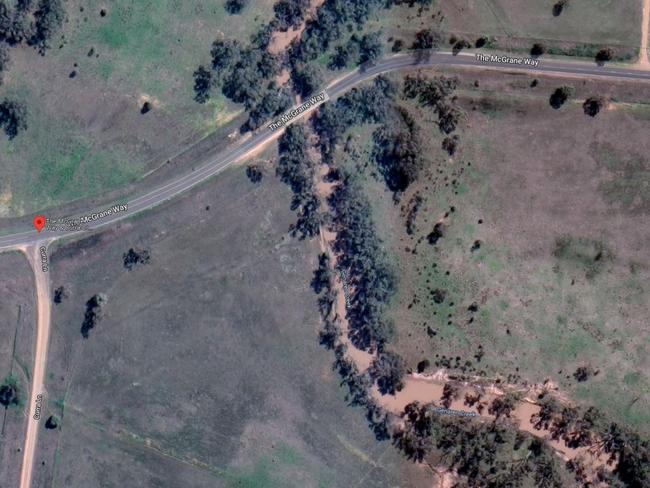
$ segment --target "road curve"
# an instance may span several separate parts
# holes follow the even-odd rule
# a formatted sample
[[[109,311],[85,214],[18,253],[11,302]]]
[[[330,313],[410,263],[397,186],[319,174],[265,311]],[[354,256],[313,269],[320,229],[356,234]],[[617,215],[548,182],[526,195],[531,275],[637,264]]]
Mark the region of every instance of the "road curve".
[[[650,81],[650,71],[630,67],[602,66],[587,62],[546,59],[541,59],[537,67],[500,64],[478,60],[474,54],[457,54],[438,52],[433,52],[426,55],[401,54],[385,58],[368,67],[356,70],[330,84],[325,90],[330,98],[335,98],[360,83],[380,74],[406,69],[419,68],[440,68],[453,67],[477,68],[510,72],[527,72],[531,74],[569,75],[584,78],[598,77],[622,80]],[[151,191],[128,202],[128,211],[118,213],[90,224],[89,230],[104,227],[130,217],[142,211],[156,206],[184,192],[218,173],[233,163],[241,159],[277,137],[283,129],[272,131],[265,126],[257,131],[242,143],[216,156],[209,162],[190,173],[185,174]],[[69,232],[44,232],[42,236],[32,229],[26,231],[0,237],[0,251],[37,243],[45,238],[52,240],[62,237],[85,233],[89,231]],[[26,223],[25,228],[32,227]]]
[[[631,68],[601,66],[577,61],[541,60],[537,67],[498,64],[477,60],[474,55],[436,52],[416,57],[411,54],[397,55],[383,59],[370,66],[358,69],[331,83],[325,90],[331,99],[339,96],[354,86],[379,74],[405,69],[424,68],[464,67],[497,70],[509,72],[524,71],[534,74],[569,75],[585,78],[603,77],[621,80],[650,80],[650,72]],[[68,232],[44,232],[40,234],[33,229],[0,237],[0,252],[11,249],[18,249],[27,254],[35,274],[38,305],[38,322],[33,380],[31,390],[28,421],[21,474],[21,488],[30,488],[34,456],[40,422],[32,416],[38,395],[42,394],[49,336],[50,306],[51,297],[48,274],[41,271],[40,248],[59,238],[83,234],[89,231]],[[226,151],[200,167],[128,202],[128,210],[114,214],[89,224],[89,230],[93,230],[110,225],[167,201],[215,175],[233,163],[249,155],[282,134],[282,129],[272,131],[265,126],[237,146]],[[32,228],[26,221],[25,228]],[[309,113],[314,107],[303,114]]]

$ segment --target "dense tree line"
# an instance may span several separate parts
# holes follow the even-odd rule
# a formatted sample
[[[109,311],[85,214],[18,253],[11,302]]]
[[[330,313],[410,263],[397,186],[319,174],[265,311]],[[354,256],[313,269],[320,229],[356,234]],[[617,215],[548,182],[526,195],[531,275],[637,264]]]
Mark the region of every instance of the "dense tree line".
[[[65,19],[65,11],[61,0],[42,0],[38,1],[24,0],[16,2],[13,10],[4,0],[0,0],[0,40],[10,45],[25,43],[36,48],[43,54],[49,46],[49,42],[54,34],[60,27]]]
[[[407,99],[416,99],[423,106],[427,106],[433,108],[438,117],[438,124],[440,131],[444,134],[449,134],[455,131],[460,120],[463,115],[462,111],[456,104],[453,95],[457,85],[457,80],[453,78],[449,78],[442,76],[431,79],[419,75],[410,75],[405,78],[403,93]]]
[[[388,301],[395,292],[396,279],[386,256],[380,245],[380,241],[375,232],[370,205],[364,196],[358,183],[348,175],[335,189],[330,198],[330,205],[333,210],[333,225],[337,236],[333,247],[338,257],[338,265],[341,270],[345,271],[349,287],[350,303],[347,313],[349,325],[349,335],[353,344],[360,349],[382,351],[385,344],[392,336],[392,324],[384,316]]]
[[[303,127],[298,124],[291,124],[285,131],[279,141],[279,159],[276,171],[281,180],[292,188],[293,196],[290,209],[298,211],[298,219],[291,229],[292,234],[298,236],[302,239],[313,237],[319,233],[322,218],[319,210],[320,204],[314,188],[314,164],[307,152],[307,143]]]
[[[288,90],[279,88],[273,79],[278,73],[280,68],[279,58],[254,44],[244,46],[239,41],[230,39],[218,39],[213,42],[211,50],[211,70],[201,64],[194,73],[194,82],[195,100],[200,103],[205,103],[210,97],[211,90],[215,87],[219,87],[224,96],[237,103],[243,103],[250,116],[242,128],[243,131],[255,129],[287,109],[292,104],[291,95]],[[259,43],[267,41],[258,39]]]
[[[354,88],[334,102],[325,104],[314,118],[313,125],[319,136],[321,151],[325,162],[331,162],[334,148],[346,131],[353,126],[365,123],[380,123],[384,121],[389,112],[391,101],[397,90],[396,86],[384,76],[378,76],[371,85],[360,88]]]
[[[402,192],[412,183],[416,180],[425,163],[421,144],[420,127],[406,110],[399,108],[395,112],[395,116],[373,133],[374,146],[373,157],[380,170],[389,189],[395,193]]]
[[[328,64],[328,68],[336,70],[346,68],[350,62],[360,65],[374,62],[383,54],[383,46],[380,36],[380,32],[375,32],[366,34],[360,37],[355,34],[352,35],[345,46],[337,46]]]
[[[274,4],[275,22],[278,30],[285,31],[292,27],[298,27],[304,20],[304,15],[311,2],[308,0],[280,0]]]
[[[325,0],[312,19],[308,20],[299,42],[293,46],[290,58],[292,62],[305,63],[313,60],[328,50],[332,43],[340,38],[346,25],[361,26],[367,21],[372,13],[383,7],[389,7],[393,2],[384,0]]]

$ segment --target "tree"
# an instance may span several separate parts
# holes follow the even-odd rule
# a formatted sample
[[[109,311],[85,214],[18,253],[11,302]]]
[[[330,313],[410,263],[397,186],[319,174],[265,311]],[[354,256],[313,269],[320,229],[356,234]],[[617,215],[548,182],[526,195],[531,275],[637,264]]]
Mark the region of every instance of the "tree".
[[[309,6],[309,0],[279,0],[274,6],[275,17],[279,30],[284,31],[291,27],[296,27],[302,23],[304,19],[304,14]]]
[[[399,116],[396,120],[377,129],[373,134],[374,145],[373,156],[384,177],[386,183],[389,189],[394,192],[402,192],[416,180],[424,165],[420,140],[419,129],[414,119],[404,110],[398,110]]]
[[[243,10],[247,3],[247,0],[227,0],[224,5],[225,10],[230,14],[239,14]]]
[[[559,109],[568,99],[573,93],[573,88],[565,85],[556,89],[549,98],[549,103],[553,109]]]
[[[311,286],[315,293],[320,294],[325,289],[330,289],[332,277],[330,267],[330,257],[325,253],[321,253],[319,256],[319,263],[318,268],[314,271],[314,275],[311,282]]]
[[[65,19],[65,11],[61,0],[40,0],[37,10],[33,13],[34,21],[33,33],[29,39],[28,44],[36,47],[42,55],[45,51],[49,47],[48,42],[61,25]]]
[[[554,17],[558,17],[564,10],[568,5],[568,0],[558,0],[553,6],[553,8],[552,13]]]
[[[323,76],[321,70],[312,64],[305,64],[297,67],[292,71],[292,80],[295,90],[303,97],[307,97],[314,93],[314,91],[320,87],[323,81]]]
[[[341,46],[337,46],[334,51],[332,55],[328,64],[328,68],[333,70],[337,70],[345,68],[348,64],[350,59],[349,50],[345,47]]]
[[[256,165],[249,165],[246,169],[246,174],[250,181],[254,183],[258,183],[262,181],[263,175],[263,173],[261,169]]]
[[[595,58],[596,63],[600,65],[604,65],[606,61],[607,62],[613,60],[614,53],[612,49],[610,48],[606,48],[599,50],[596,55]]]
[[[430,28],[418,31],[415,36],[415,39],[412,45],[412,48],[421,50],[434,49],[438,48],[442,40],[441,35],[437,32]]]
[[[458,40],[453,44],[452,51],[453,54],[456,55],[462,51],[464,49],[471,48],[472,46],[470,42],[468,40],[464,39],[459,39],[461,40]]]
[[[417,401],[407,405],[402,416],[404,426],[394,434],[393,439],[395,446],[403,452],[408,458],[418,462],[422,461],[432,448],[432,440],[434,428],[434,421],[433,404],[421,404]]]
[[[222,79],[225,75],[240,58],[241,48],[238,41],[234,40],[224,40],[218,39],[213,42],[210,53],[212,61],[212,69],[215,73],[218,80]]]
[[[511,394],[505,394],[495,398],[490,405],[488,409],[488,413],[495,416],[497,419],[503,416],[509,417],[512,410],[515,408],[517,399]]]
[[[538,57],[546,53],[546,46],[542,43],[534,43],[530,51],[531,56],[536,57]]]
[[[406,372],[406,366],[404,361],[398,354],[388,351],[379,354],[370,367],[369,372],[372,379],[377,382],[377,386],[382,394],[389,394],[394,395],[404,387],[403,378]]]
[[[6,409],[13,405],[19,405],[19,400],[17,383],[14,377],[7,378],[2,386],[0,386],[0,404],[4,406]]]
[[[359,48],[360,52],[359,60],[360,64],[368,63],[372,63],[382,55],[383,49],[383,44],[382,44],[379,32],[376,32],[364,35],[361,39]]]
[[[88,339],[90,330],[94,328],[101,319],[103,315],[103,307],[107,300],[106,296],[100,293],[93,296],[86,303],[86,310],[83,322],[81,328],[81,333],[84,339]]]
[[[27,124],[26,120],[27,116],[27,112],[25,106],[19,102],[6,99],[0,103],[0,125],[10,140],[15,138],[20,132],[27,129]]]
[[[213,84],[212,73],[202,65],[194,72],[194,85],[195,101],[202,104],[206,102],[210,97],[210,91]]]
[[[605,101],[602,97],[597,96],[591,97],[585,100],[583,104],[583,109],[585,114],[589,116],[594,117],[598,114],[604,105]]]
[[[137,267],[143,265],[148,264],[150,260],[150,251],[147,249],[138,249],[130,248],[127,252],[123,254],[123,265],[126,270],[131,271]]]

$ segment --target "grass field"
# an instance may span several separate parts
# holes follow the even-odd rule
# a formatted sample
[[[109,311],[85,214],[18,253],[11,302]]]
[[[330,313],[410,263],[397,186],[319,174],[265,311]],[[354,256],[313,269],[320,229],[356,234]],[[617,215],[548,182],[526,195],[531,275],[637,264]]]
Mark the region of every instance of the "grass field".
[[[375,207],[376,225],[400,275],[391,315],[398,330],[393,345],[414,369],[420,359],[459,372],[468,360],[467,374],[500,375],[504,380],[540,383],[550,378],[575,402],[599,407],[614,419],[648,435],[650,388],[646,310],[648,306],[648,228],[644,223],[650,211],[647,198],[650,170],[646,158],[647,106],[637,103],[648,96],[647,88],[624,84],[612,85],[543,79],[535,89],[525,77],[465,72],[460,74],[461,86],[457,92],[467,115],[460,131],[461,150],[451,158],[439,148],[442,139],[430,113],[406,103],[423,126],[423,154],[429,155],[429,165],[421,179],[395,205],[383,182],[372,176],[372,164],[363,170],[366,190]],[[352,152],[361,155],[352,167],[357,171],[370,157],[370,127],[353,130]],[[593,118],[583,114],[580,100],[601,92],[619,101]],[[563,82],[575,85],[576,97],[557,112],[548,105],[549,94]],[[412,237],[406,233],[405,222],[411,199],[417,192],[424,200],[415,220],[417,231]],[[444,224],[444,236],[434,247],[425,239],[438,221]],[[573,375],[581,365],[599,373],[579,383]],[[442,304],[432,300],[434,290],[447,292]],[[479,345],[485,354],[478,362]]]
[[[22,457],[21,450],[24,438],[25,422],[31,407],[29,397],[30,371],[32,366],[32,348],[34,337],[34,325],[36,321],[32,273],[29,265],[24,256],[17,253],[0,254],[0,277],[12,276],[12,280],[1,280],[0,285],[0,385],[8,382],[16,384],[18,393],[18,404],[10,406],[6,409],[0,405],[0,473],[3,486],[18,486]]]
[[[109,3],[95,1],[66,1],[67,21],[44,58],[28,47],[11,49],[11,65],[0,88],[0,96],[8,96],[25,102],[28,109],[28,130],[12,141],[0,138],[2,180],[0,184],[0,216],[19,215],[86,196],[98,194],[125,184],[154,169],[194,141],[216,131],[229,132],[235,128],[226,125],[241,109],[218,96],[204,107],[193,101],[192,74],[199,64],[209,62],[210,45],[217,36],[222,35],[245,40],[260,26],[272,17],[272,0],[253,2],[238,16],[229,16],[223,8],[223,1],[180,2],[176,0],[150,1],[117,0]],[[144,115],[139,112],[145,100],[153,105],[152,111]],[[106,9],[106,16],[100,16],[101,9]]]
[[[290,192],[269,171],[259,187],[249,182],[242,168],[234,168],[194,194],[103,234],[55,249],[51,256],[53,286],[64,285],[71,296],[53,309],[52,341],[50,350],[47,411],[62,417],[61,430],[42,433],[34,480],[38,486],[69,487],[105,486],[212,487],[247,487],[432,486],[424,471],[403,459],[389,443],[377,443],[366,424],[361,410],[347,407],[336,375],[331,369],[331,353],[318,346],[319,323],[314,295],[308,287],[317,252],[316,245],[287,238],[286,232],[295,215],[289,210]],[[80,332],[86,301],[96,293],[106,294],[105,316],[84,340]],[[150,262],[129,272],[123,267],[122,255],[131,247],[150,249]]]

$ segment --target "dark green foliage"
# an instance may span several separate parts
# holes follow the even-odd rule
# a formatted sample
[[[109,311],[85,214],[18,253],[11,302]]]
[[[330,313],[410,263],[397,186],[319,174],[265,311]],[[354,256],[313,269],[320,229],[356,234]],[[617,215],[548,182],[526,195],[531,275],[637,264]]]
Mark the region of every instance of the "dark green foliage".
[[[59,421],[57,417],[52,415],[47,418],[47,419],[45,423],[45,428],[49,430],[57,429],[59,425]]]
[[[345,271],[351,289],[350,304],[347,313],[349,328],[349,337],[355,346],[363,350],[381,350],[383,346],[392,336],[392,324],[383,317],[387,304],[395,290],[395,278],[384,251],[380,248],[380,241],[375,232],[369,203],[362,194],[359,184],[347,175],[330,196],[330,205],[333,210],[333,225],[337,235],[333,248],[337,254],[339,268]]]
[[[12,406],[18,405],[20,402],[19,400],[17,383],[14,378],[10,377],[5,380],[5,381],[0,388],[0,404],[4,406],[6,409]]]
[[[438,116],[438,125],[441,132],[445,134],[449,134],[455,130],[463,114],[459,107],[455,104],[452,95],[457,85],[457,81],[452,78],[447,78],[442,76],[429,80],[419,74],[415,76],[410,75],[405,78],[403,93],[406,98],[413,99],[417,99],[421,105],[433,107]]]
[[[272,118],[284,112],[290,107],[292,102],[291,93],[285,88],[275,88],[275,84],[264,94],[259,102],[250,110],[248,119],[244,126],[244,130],[254,130],[261,126]]]
[[[302,64],[304,65],[295,66],[291,73],[291,77],[294,88],[302,97],[307,97],[313,94],[323,83],[323,75],[319,68],[313,64]]]
[[[373,32],[365,35],[361,38],[359,48],[360,53],[359,60],[359,64],[371,63],[378,59],[383,54],[383,46],[379,32]]]
[[[147,249],[138,249],[130,248],[127,252],[123,254],[123,265],[127,270],[131,271],[137,267],[143,265],[148,264],[150,260],[150,251]]]
[[[418,462],[422,461],[431,450],[433,446],[434,418],[435,415],[433,410],[436,405],[430,404],[423,405],[418,402],[413,402],[405,407],[402,419],[404,422],[404,427],[396,432],[393,437],[394,445],[404,453],[408,458]]]
[[[48,42],[59,28],[65,19],[65,11],[61,0],[40,0],[37,10],[33,13],[34,23],[31,35],[27,44],[34,46],[42,53],[49,47]]]
[[[546,46],[542,43],[534,43],[530,51],[531,56],[536,57],[538,57],[546,53]]]
[[[212,61],[212,69],[215,73],[215,78],[220,81],[230,70],[239,59],[241,50],[241,47],[238,41],[234,40],[220,40],[218,39],[213,42],[210,53]]]
[[[286,128],[279,142],[279,151],[280,157],[276,171],[281,180],[292,188],[293,195],[291,209],[298,211],[298,220],[290,229],[292,235],[296,235],[303,239],[312,237],[318,234],[322,218],[319,210],[320,204],[315,194],[314,183],[314,170],[313,163],[307,152],[307,143],[302,125],[293,124]]]
[[[563,86],[556,89],[551,95],[549,99],[549,103],[553,109],[559,109],[563,105],[573,93],[572,87],[567,86]]]
[[[53,299],[54,303],[58,305],[59,304],[64,300],[64,299],[69,297],[69,294],[66,288],[63,285],[58,287],[54,290]]]
[[[371,365],[369,371],[371,378],[377,383],[379,391],[383,394],[389,394],[394,395],[404,387],[403,380],[406,370],[406,366],[404,361],[399,355],[389,351],[384,351],[378,355]]]
[[[558,0],[553,6],[552,13],[554,17],[558,17],[563,12],[566,7],[568,3],[568,0]]]
[[[194,72],[194,84],[195,100],[200,103],[205,103],[210,97],[210,92],[213,83],[212,78],[212,73],[202,65]]]
[[[321,253],[319,256],[319,263],[318,268],[314,271],[314,275],[311,282],[311,286],[315,293],[320,294],[324,290],[330,288],[332,279],[330,265],[330,257],[325,253]]]
[[[432,29],[430,28],[418,31],[415,36],[415,39],[412,45],[412,49],[421,50],[437,49],[442,41],[442,38],[440,34]]]
[[[276,84],[267,81],[276,75],[279,69],[279,60],[263,48],[256,44],[243,48],[238,41],[217,39],[211,47],[212,73],[208,73],[204,67],[200,66],[194,74],[195,84],[195,100],[203,104],[208,99],[210,90],[213,85],[220,85],[222,93],[228,98],[237,103],[242,103],[250,112],[248,121],[242,126],[242,131],[253,130],[265,122],[271,117],[286,109],[290,104],[289,94],[282,90],[278,90]],[[269,39],[256,38],[253,42],[264,43]]]
[[[397,114],[391,121],[377,129],[373,134],[374,146],[373,157],[381,172],[388,188],[395,193],[403,192],[412,183],[416,181],[420,172],[424,166],[420,137],[420,129],[415,120],[405,110],[397,109]]]
[[[396,88],[393,83],[383,76],[379,76],[374,80],[373,85],[360,88],[354,88],[345,95],[339,98],[333,103],[327,103],[322,107],[314,118],[314,127],[320,138],[321,152],[326,162],[330,161],[333,149],[347,129],[356,125],[367,123],[379,123],[383,121],[389,112],[390,102],[395,94]]]
[[[602,97],[597,96],[591,97],[585,100],[583,104],[583,109],[585,114],[591,117],[595,117],[600,111],[604,105],[605,101]]]
[[[614,51],[610,48],[605,48],[598,51],[595,57],[596,62],[600,65],[602,65],[606,62],[612,60],[614,56]]]
[[[397,53],[402,51],[404,47],[404,41],[401,39],[395,39],[393,43],[391,50],[393,53]]]
[[[465,39],[461,39],[456,41],[453,45],[452,49],[452,53],[455,55],[459,54],[463,49],[471,48],[472,46],[470,42]]]
[[[309,0],[279,0],[274,6],[275,17],[279,30],[286,31],[291,27],[295,27],[299,25],[303,22],[305,13],[310,4]]]
[[[497,419],[503,416],[509,417],[511,412],[516,407],[517,399],[512,395],[508,394],[504,394],[495,398],[490,405],[488,409],[488,413],[495,416]]]
[[[24,105],[15,101],[5,99],[4,101],[0,102],[0,126],[8,137],[9,139],[13,139],[22,131],[27,130],[27,124],[26,120],[27,116],[27,112]]]
[[[97,294],[90,298],[86,303],[86,309],[84,319],[81,328],[81,333],[84,339],[88,339],[90,330],[94,328],[101,319],[103,310],[102,309],[106,301],[106,297],[102,294]]]
[[[246,169],[246,174],[249,179],[252,183],[258,183],[262,181],[263,177],[263,173],[261,169],[257,166],[255,165],[249,165]]]
[[[224,5],[225,10],[231,15],[235,14],[239,14],[244,8],[248,2],[245,0],[227,0]]]
[[[380,57],[383,51],[383,46],[379,32],[375,32],[358,37],[355,33],[352,35],[345,46],[337,46],[334,53],[331,57],[328,66],[331,69],[340,69],[345,68],[351,60],[357,64],[364,64],[371,63]]]
[[[386,2],[382,0],[326,0],[317,11],[315,16],[307,22],[306,27],[301,36],[300,41],[292,50],[291,57],[293,63],[300,64],[316,59],[320,55],[328,50],[332,42],[340,38],[344,26],[351,25],[362,26],[368,19],[371,14],[380,8],[390,6],[391,2]]]
[[[341,46],[336,46],[334,53],[330,58],[328,65],[328,69],[337,70],[342,69],[346,67],[350,61],[350,54],[348,48]]]

